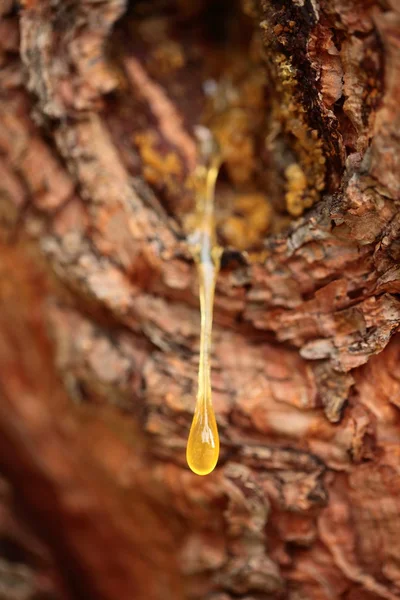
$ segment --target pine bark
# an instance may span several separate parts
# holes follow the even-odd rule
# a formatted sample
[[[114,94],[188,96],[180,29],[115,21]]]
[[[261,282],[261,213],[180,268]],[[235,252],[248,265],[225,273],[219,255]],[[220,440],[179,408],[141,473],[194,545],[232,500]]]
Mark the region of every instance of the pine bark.
[[[400,337],[400,215],[400,9],[397,0],[253,0],[241,5],[222,1],[24,0],[19,4],[0,0],[0,572],[0,600],[154,600],[183,599],[394,600],[400,598]],[[191,474],[185,463],[185,446],[195,399],[199,328],[196,272],[187,247],[181,219],[193,199],[187,180],[197,161],[193,132],[206,96],[201,83],[202,60],[219,56],[218,39],[226,20],[235,30],[233,15],[244,14],[245,26],[233,35],[257,36],[268,95],[264,113],[256,113],[257,139],[269,139],[253,175],[271,199],[276,224],[285,206],[293,218],[265,237],[258,261],[235,248],[226,248],[217,287],[213,341],[213,390],[221,438],[221,455],[217,471],[204,479]],[[243,164],[231,159],[226,180],[237,185]],[[161,72],[157,51],[161,42],[165,71]],[[291,188],[290,173],[301,174]]]

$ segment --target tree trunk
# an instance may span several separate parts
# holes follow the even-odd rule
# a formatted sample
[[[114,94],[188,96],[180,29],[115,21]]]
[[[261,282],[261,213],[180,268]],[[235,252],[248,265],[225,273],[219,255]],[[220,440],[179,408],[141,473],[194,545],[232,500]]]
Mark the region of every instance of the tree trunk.
[[[10,0],[0,0],[0,470],[0,600],[177,600],[184,599],[394,600],[400,597],[400,338],[395,335],[400,325],[400,216],[400,7],[397,0],[138,0],[23,0],[18,7]],[[221,437],[221,455],[217,469],[207,477],[194,476],[185,465],[185,447],[196,396],[199,327],[197,277],[185,238],[194,200],[191,176],[198,159],[193,130],[200,121],[213,128],[225,159],[218,185],[216,222],[224,253],[216,290],[212,366],[213,395]]]

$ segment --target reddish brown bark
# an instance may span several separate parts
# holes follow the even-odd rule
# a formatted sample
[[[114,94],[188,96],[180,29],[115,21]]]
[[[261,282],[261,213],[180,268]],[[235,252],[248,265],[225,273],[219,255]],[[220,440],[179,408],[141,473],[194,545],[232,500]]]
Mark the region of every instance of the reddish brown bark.
[[[211,598],[215,600],[277,598],[300,600],[400,598],[400,459],[399,294],[400,108],[400,11],[395,0],[270,0],[245,2],[243,6],[221,2],[154,2],[25,0],[18,9],[12,2],[1,2],[0,43],[0,466],[0,599]],[[213,354],[213,389],[222,442],[219,466],[211,476],[202,479],[188,472],[183,455],[195,399],[199,325],[196,276],[185,241],[184,229],[194,198],[189,179],[197,160],[193,128],[202,118],[212,122],[223,146],[225,167],[218,189],[218,231],[227,246],[217,286]],[[206,98],[211,79],[228,88],[228,106],[219,114],[219,98]],[[256,253],[242,253],[241,246],[262,239]]]

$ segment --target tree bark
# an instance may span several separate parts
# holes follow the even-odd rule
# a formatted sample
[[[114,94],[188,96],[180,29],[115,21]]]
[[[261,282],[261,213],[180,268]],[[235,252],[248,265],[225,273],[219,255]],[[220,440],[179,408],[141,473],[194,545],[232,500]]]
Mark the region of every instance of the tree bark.
[[[225,1],[24,0],[19,4],[0,0],[0,456],[0,600],[101,600],[209,598],[213,600],[284,598],[291,600],[367,600],[400,598],[400,339],[396,334],[400,325],[400,218],[400,8],[396,0],[247,0],[241,4]],[[214,400],[221,436],[221,456],[216,472],[204,478],[193,475],[185,464],[185,447],[196,395],[199,325],[196,272],[185,240],[185,226],[194,201],[190,178],[198,157],[192,129],[204,118],[215,124],[226,162],[218,189],[217,231],[226,244],[217,285],[212,359]],[[237,196],[262,198],[260,213],[235,214]],[[219,99],[232,103],[219,114]]]

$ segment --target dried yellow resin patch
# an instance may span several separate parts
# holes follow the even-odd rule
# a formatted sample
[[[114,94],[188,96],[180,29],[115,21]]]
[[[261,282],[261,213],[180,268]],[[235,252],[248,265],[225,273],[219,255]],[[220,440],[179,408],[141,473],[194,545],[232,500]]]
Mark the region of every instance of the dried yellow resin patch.
[[[298,164],[293,164],[288,166],[285,174],[287,179],[285,196],[287,212],[296,218],[316,202],[325,184],[326,168],[326,160],[324,156],[322,143],[317,130],[312,130],[308,125],[304,108],[296,99],[296,71],[283,54],[276,54],[272,62],[276,72],[277,89],[279,93],[279,102],[274,100],[272,122],[280,122],[282,127],[292,138],[292,146],[299,158]]]
[[[156,137],[150,133],[143,133],[135,134],[134,141],[138,148],[142,160],[144,177],[148,183],[155,184],[162,180],[171,186],[172,177],[181,175],[182,171],[182,167],[178,157],[175,153],[169,152],[163,156],[156,148]]]

